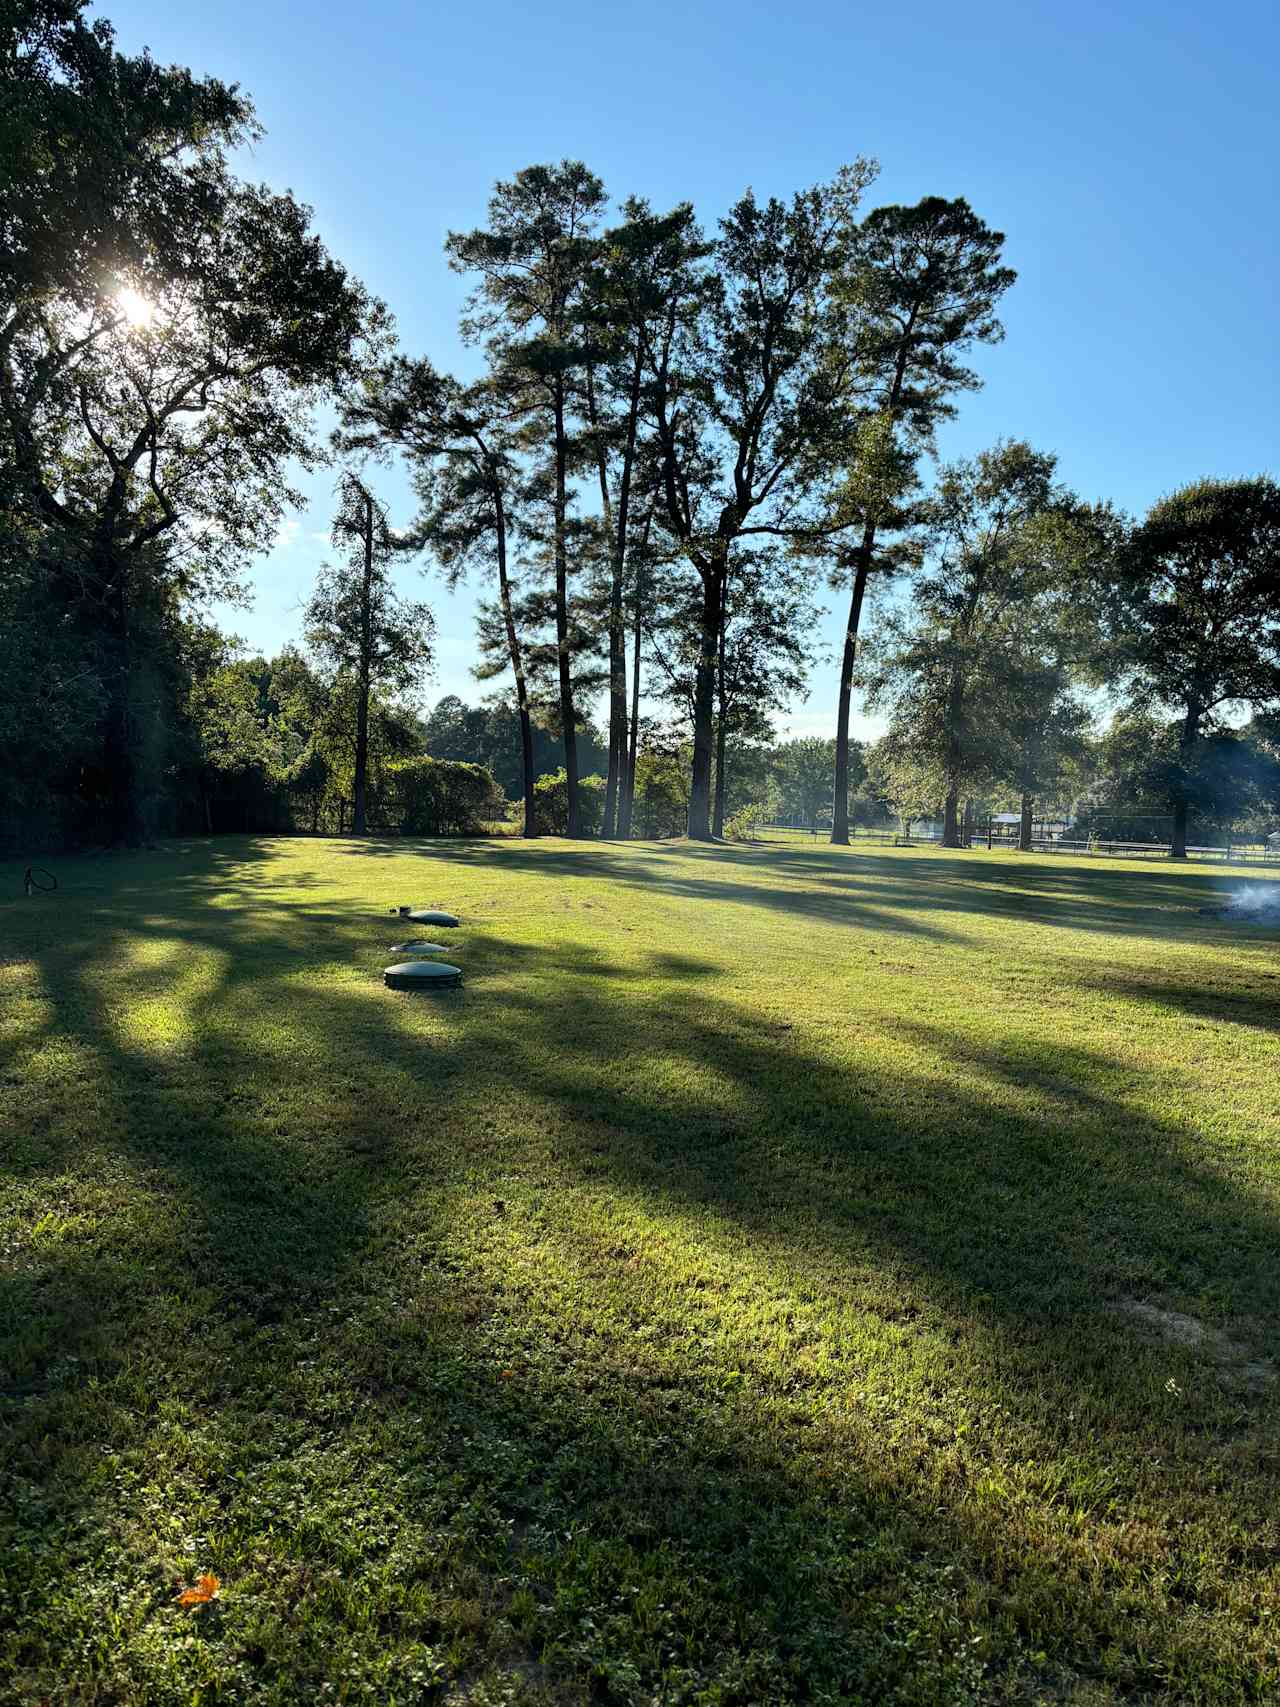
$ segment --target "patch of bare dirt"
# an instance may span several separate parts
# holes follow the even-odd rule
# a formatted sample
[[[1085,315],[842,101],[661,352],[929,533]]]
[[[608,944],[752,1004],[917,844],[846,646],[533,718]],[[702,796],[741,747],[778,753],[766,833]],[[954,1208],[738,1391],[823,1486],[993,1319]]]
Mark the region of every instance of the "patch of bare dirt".
[[[1268,1360],[1254,1358],[1249,1347],[1192,1316],[1150,1303],[1132,1299],[1120,1300],[1118,1309],[1164,1342],[1199,1352],[1225,1373],[1230,1374],[1254,1391],[1271,1385],[1276,1376],[1275,1365]]]

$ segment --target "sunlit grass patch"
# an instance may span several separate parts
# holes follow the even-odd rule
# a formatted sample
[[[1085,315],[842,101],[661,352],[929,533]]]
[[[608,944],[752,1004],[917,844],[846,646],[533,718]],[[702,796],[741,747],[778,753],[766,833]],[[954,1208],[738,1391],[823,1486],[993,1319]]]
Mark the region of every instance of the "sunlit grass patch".
[[[0,1695],[137,1702],[350,1700],[572,1702],[1265,1700],[1279,1690],[1280,1535],[1275,1516],[1280,1301],[1274,936],[1197,913],[1224,883],[1222,872],[915,850],[230,841],[61,868],[59,894],[0,908],[0,1114],[4,1129]],[[389,907],[445,901],[464,919],[448,946],[463,988],[420,998],[383,988],[384,950],[405,934]],[[184,1610],[173,1595],[208,1570],[221,1579],[217,1601]]]

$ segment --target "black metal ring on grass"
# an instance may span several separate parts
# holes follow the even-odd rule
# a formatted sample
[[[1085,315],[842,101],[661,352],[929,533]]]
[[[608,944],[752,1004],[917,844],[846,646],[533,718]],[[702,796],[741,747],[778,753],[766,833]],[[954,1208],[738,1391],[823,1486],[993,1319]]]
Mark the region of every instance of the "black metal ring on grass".
[[[43,868],[36,868],[28,867],[24,875],[24,889],[28,895],[35,891],[47,893],[57,890],[57,881],[55,876]],[[41,877],[48,881],[40,881]]]

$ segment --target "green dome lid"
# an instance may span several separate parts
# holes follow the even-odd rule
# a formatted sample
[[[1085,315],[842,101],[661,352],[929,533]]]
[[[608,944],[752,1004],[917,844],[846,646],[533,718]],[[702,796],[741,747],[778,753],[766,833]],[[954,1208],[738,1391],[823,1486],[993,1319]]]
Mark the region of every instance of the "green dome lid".
[[[391,952],[408,955],[431,954],[448,952],[444,945],[424,940],[412,940],[391,945]]]
[[[457,917],[444,911],[425,909],[410,910],[406,915],[412,922],[445,927],[456,927],[459,922]]]
[[[442,989],[460,985],[462,977],[461,970],[455,966],[433,961],[409,961],[386,967],[384,974],[384,983],[391,989]]]

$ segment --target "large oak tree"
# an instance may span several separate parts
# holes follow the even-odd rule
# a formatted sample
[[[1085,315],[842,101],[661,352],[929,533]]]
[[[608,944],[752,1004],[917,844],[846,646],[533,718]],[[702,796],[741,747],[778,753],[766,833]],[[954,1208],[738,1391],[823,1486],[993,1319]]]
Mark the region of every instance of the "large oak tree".
[[[310,429],[311,403],[351,376],[367,345],[381,336],[383,312],[328,254],[311,229],[309,211],[290,196],[240,182],[231,174],[225,152],[251,122],[250,108],[231,91],[115,53],[108,29],[84,30],[75,6],[31,8],[64,16],[30,25],[39,35],[4,41],[24,89],[20,115],[46,110],[65,130],[43,135],[37,123],[17,123],[7,142],[6,174],[22,191],[4,217],[11,243],[0,327],[0,427],[13,501],[46,531],[50,599],[82,633],[104,687],[100,769],[106,832],[114,841],[135,841],[145,830],[135,768],[137,733],[131,702],[139,609],[172,609],[180,599],[232,590],[238,569],[272,536],[292,492],[287,472],[321,454]]]
[[[1203,786],[1204,743],[1223,732],[1229,712],[1247,705],[1262,713],[1280,704],[1280,486],[1266,476],[1239,480],[1201,480],[1176,491],[1153,507],[1122,554],[1113,632],[1129,684],[1133,709],[1166,708],[1178,719],[1177,758],[1169,773],[1166,792],[1173,814],[1171,857],[1186,858],[1189,812]]]

